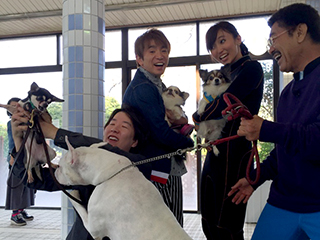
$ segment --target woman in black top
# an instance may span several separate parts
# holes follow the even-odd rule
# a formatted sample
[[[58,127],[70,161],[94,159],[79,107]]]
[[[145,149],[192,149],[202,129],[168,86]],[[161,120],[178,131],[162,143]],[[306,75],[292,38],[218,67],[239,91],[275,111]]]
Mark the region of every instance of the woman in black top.
[[[251,147],[251,143],[244,138],[234,140],[217,145],[220,154],[217,157],[211,150],[207,154],[202,173],[201,182],[201,204],[202,226],[207,239],[222,240],[243,240],[243,228],[246,208],[246,204],[236,205],[231,202],[232,196],[228,197],[227,195],[233,185],[241,178],[245,176],[246,168],[250,154]],[[206,44],[212,58],[224,65],[221,70],[228,73],[232,82],[226,92],[230,93],[237,97],[249,110],[253,114],[258,114],[263,93],[263,72],[260,64],[256,61],[251,60],[247,47],[241,42],[241,38],[235,27],[228,22],[223,21],[218,23],[210,28],[206,35]],[[194,112],[193,119],[197,126],[201,121],[221,118],[221,113],[227,106],[221,95],[206,105],[205,111],[201,116]],[[222,138],[234,135],[236,135],[240,123],[240,119],[236,119],[228,122],[222,132]]]
[[[110,143],[102,147],[104,149],[125,156],[134,162],[135,162],[145,159],[142,155],[130,153],[131,147],[142,147],[147,135],[147,134],[144,130],[141,120],[132,109],[124,107],[120,109],[116,109],[111,115],[104,128],[104,140]],[[79,133],[72,132],[62,129],[57,128],[49,122],[41,121],[40,123],[43,133],[46,138],[54,139],[54,144],[64,149],[68,149],[65,140],[65,136],[68,136],[68,140],[74,148],[82,146],[89,146],[95,143],[101,142],[103,140],[85,136]],[[56,186],[48,168],[40,168],[42,179],[41,181],[33,171],[34,182],[30,183],[25,182],[29,188],[39,189],[38,190],[54,191],[61,190]],[[23,114],[27,114],[22,111],[12,116],[12,127],[13,137],[15,141],[15,148],[19,150],[22,139],[22,130],[26,129],[19,124],[28,122],[28,118]],[[77,214],[75,222],[70,231],[66,239],[69,240],[93,240],[92,236],[87,232],[79,215]],[[86,208],[90,197],[95,187],[91,185],[86,186],[82,186],[65,186],[66,188],[78,190],[80,195],[80,199]],[[25,172],[24,159],[24,154],[21,154],[18,158],[13,171],[14,175],[22,178]],[[137,166],[147,179],[150,179],[151,170],[150,163]],[[108,239],[107,237],[103,239]]]

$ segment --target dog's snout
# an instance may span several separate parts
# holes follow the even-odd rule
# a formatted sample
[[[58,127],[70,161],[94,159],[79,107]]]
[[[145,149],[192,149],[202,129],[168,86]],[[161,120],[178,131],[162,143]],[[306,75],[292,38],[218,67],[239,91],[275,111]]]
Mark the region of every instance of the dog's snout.
[[[216,85],[220,84],[220,79],[219,78],[215,78],[214,81]]]

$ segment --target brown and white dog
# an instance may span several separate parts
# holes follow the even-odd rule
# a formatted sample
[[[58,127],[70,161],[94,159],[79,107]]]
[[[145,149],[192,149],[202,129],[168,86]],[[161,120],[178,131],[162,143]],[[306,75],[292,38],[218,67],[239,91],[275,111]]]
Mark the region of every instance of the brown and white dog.
[[[47,90],[45,88],[41,88],[34,82],[32,84],[28,93],[28,97],[19,101],[19,105],[26,111],[30,112],[34,111],[33,115],[34,119],[40,117],[41,113],[46,112],[48,105],[52,102],[63,102],[64,100],[58,98],[53,95]],[[28,175],[28,182],[30,183],[34,181],[32,174],[32,168],[36,168],[34,169],[41,180],[41,175],[38,167],[35,167],[40,163],[46,163],[46,156],[43,144],[43,139],[41,139],[38,130],[34,126],[30,126],[31,130],[25,145],[27,154],[27,158],[26,167]],[[0,107],[6,108],[9,112],[13,114],[17,110],[15,106],[0,104]],[[55,151],[47,144],[48,154],[51,161],[56,155]],[[31,136],[34,134],[34,137]]]
[[[171,110],[173,114],[175,120],[179,120],[181,118],[186,116],[182,108],[182,106],[186,104],[185,103],[186,99],[189,97],[189,93],[185,92],[181,92],[179,88],[175,86],[170,86],[163,91],[162,96],[164,102],[165,108]],[[169,126],[173,125],[169,121],[167,116],[165,116],[165,120],[168,122]]]
[[[182,106],[184,106],[187,98],[189,97],[189,93],[185,92],[182,92],[178,87],[174,86],[169,86],[171,87],[166,88],[162,94],[164,105],[167,110],[171,110],[172,115],[171,116],[174,120],[178,120],[182,118],[187,118],[184,111],[183,112]],[[174,129],[175,131],[184,135],[189,135],[192,131],[194,128],[194,126],[190,124],[187,124],[175,126],[169,120],[167,115],[166,114],[165,119],[170,127]]]
[[[208,70],[201,70],[200,68],[199,72],[200,76],[203,81],[203,98],[200,100],[198,109],[197,111],[200,116],[203,113],[207,104],[213,101],[217,97],[224,93],[231,84],[230,80],[219,70],[213,70],[208,72]],[[199,125],[198,134],[199,137],[204,138],[208,141],[214,141],[221,137],[221,133],[228,119],[222,117],[221,119],[213,120],[202,121]],[[220,154],[218,150],[214,145],[213,150],[216,155]]]

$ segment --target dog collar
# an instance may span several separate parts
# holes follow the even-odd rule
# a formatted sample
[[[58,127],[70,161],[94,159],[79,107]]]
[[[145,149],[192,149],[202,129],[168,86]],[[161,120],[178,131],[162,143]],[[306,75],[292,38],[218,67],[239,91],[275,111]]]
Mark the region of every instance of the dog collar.
[[[205,91],[203,95],[205,100],[209,103],[213,101],[214,101],[215,97],[213,97],[210,95],[208,95]]]
[[[31,98],[27,98],[29,99],[29,103],[30,103],[32,109],[35,109],[37,107],[32,103]]]

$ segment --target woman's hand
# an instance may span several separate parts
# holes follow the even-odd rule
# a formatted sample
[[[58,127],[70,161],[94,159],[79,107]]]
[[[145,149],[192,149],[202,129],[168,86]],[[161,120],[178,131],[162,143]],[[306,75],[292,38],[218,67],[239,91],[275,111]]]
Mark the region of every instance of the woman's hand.
[[[53,125],[52,122],[52,118],[50,114],[47,111],[42,113],[40,118],[39,119],[40,126],[42,131],[45,138],[54,139],[58,130],[58,128]]]
[[[245,205],[254,191],[253,187],[250,185],[246,178],[241,178],[232,188],[231,186],[231,190],[228,194],[229,197],[236,193],[236,194],[231,201],[237,205],[241,203],[242,201]]]

